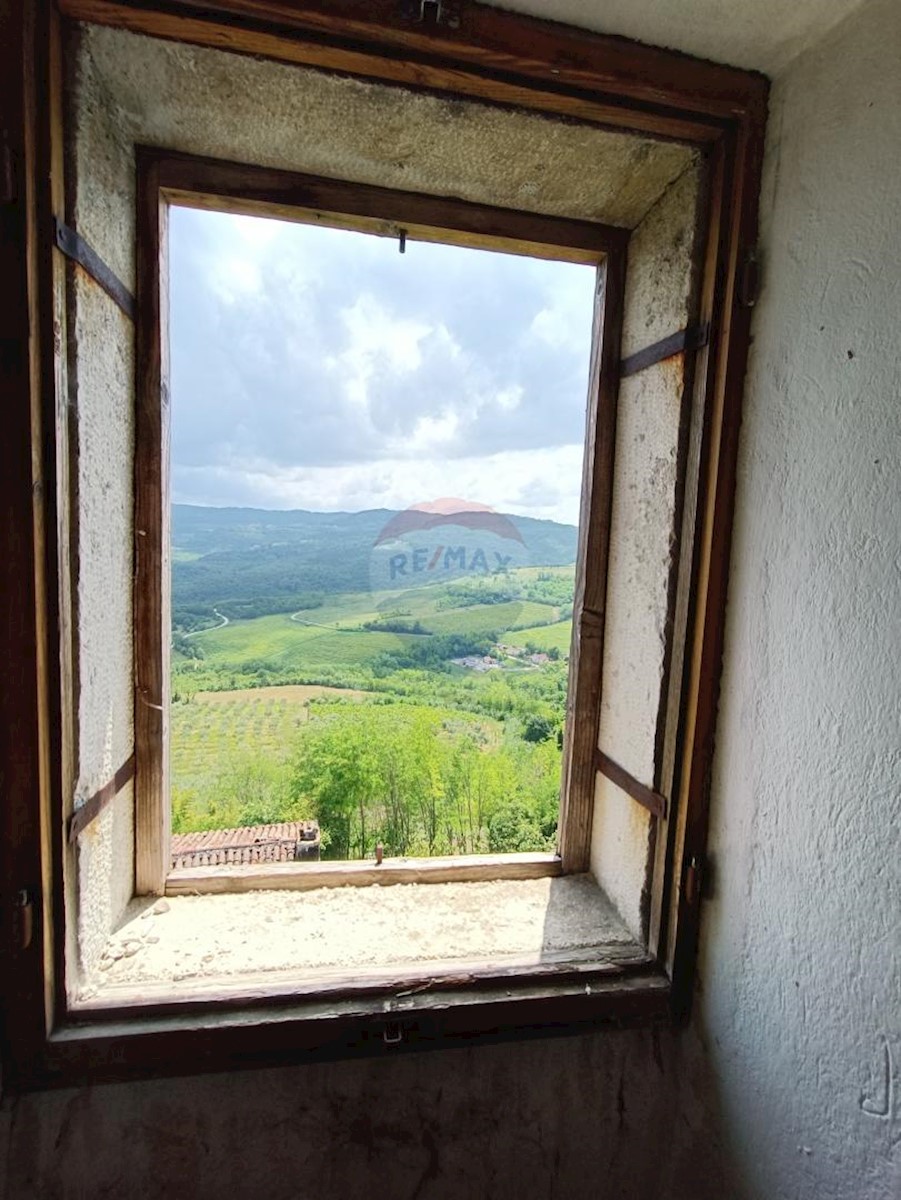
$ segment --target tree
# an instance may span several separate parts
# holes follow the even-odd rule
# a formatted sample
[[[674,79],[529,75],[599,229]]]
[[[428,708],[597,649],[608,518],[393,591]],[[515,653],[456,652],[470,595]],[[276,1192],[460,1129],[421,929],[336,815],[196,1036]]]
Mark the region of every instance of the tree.
[[[503,743],[494,724],[489,735],[483,721],[457,711],[400,702],[390,704],[378,703],[320,704],[301,733],[290,786],[296,807],[315,812],[329,858],[366,857],[380,841],[390,854],[474,853],[549,848],[556,827],[561,757],[553,738],[528,744],[513,735]]]
[[[371,729],[370,711],[361,706],[361,713],[331,713],[318,720],[312,720],[301,741],[301,752],[296,760],[292,781],[292,792],[296,800],[309,799],[327,839],[329,855],[336,858],[365,857],[367,846],[367,809],[379,787],[377,754]]]
[[[532,743],[539,743],[553,737],[555,732],[555,722],[550,718],[540,714],[534,713],[526,717],[523,733],[523,740]]]

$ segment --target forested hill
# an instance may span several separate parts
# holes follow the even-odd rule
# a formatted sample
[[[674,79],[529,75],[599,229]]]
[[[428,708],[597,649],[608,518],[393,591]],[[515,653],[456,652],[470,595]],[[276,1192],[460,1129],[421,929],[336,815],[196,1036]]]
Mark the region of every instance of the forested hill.
[[[173,602],[174,609],[230,605],[232,617],[260,615],[310,603],[323,595],[366,590],[372,585],[372,551],[385,527],[397,514],[391,510],[379,509],[354,513],[205,507],[176,504],[172,508]],[[517,516],[510,518],[522,541],[515,544],[531,566],[563,566],[575,561],[577,527]],[[479,531],[449,527],[412,536],[427,546],[439,540],[473,548],[482,536]]]

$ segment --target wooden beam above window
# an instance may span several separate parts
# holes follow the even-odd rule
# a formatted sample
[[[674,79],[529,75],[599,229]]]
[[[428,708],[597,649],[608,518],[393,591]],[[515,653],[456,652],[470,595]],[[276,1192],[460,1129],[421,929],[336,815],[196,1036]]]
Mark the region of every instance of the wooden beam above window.
[[[148,149],[140,151],[144,158],[153,160],[159,173],[159,187],[169,201],[190,207],[239,212],[348,229],[409,241],[441,242],[567,262],[598,264],[608,251],[622,249],[628,244],[629,230],[600,223],[497,208],[462,200],[336,180],[284,170]]]
[[[598,34],[464,0],[458,4],[459,23],[411,20],[400,0],[343,0],[339,6],[326,0],[224,0],[175,0],[163,7],[150,0],[61,0],[61,12],[75,19],[117,26],[134,32],[457,95],[467,95],[502,104],[524,106],[609,126],[708,145],[717,141],[727,123],[765,114],[768,85],[763,76],[615,37]]]

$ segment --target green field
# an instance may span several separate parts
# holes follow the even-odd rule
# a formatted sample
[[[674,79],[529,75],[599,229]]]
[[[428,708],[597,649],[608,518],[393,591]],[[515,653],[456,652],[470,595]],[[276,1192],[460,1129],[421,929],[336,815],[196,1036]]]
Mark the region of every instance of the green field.
[[[181,832],[218,826],[241,825],[266,818],[265,812],[253,813],[254,803],[287,801],[286,774],[289,759],[296,750],[300,730],[308,720],[310,699],[338,698],[359,699],[364,694],[317,686],[286,686],[195,694],[188,702],[173,703],[171,711],[171,760],[174,832]]]
[[[246,621],[233,622],[222,628],[203,632],[194,639],[203,651],[207,661],[240,665],[259,663],[278,669],[337,664],[360,664],[368,662],[382,653],[389,653],[405,643],[415,640],[415,636],[351,630],[330,629],[321,625],[302,624],[287,615],[275,615]]]
[[[257,697],[247,693],[200,694],[173,709],[174,738],[172,812],[175,833],[318,817],[326,857],[365,857],[380,842],[389,855],[494,852],[551,848],[555,834],[560,755],[555,740],[524,740],[502,721],[428,704],[322,697],[312,706],[299,687],[295,698],[282,694],[290,689],[262,689]]]
[[[386,704],[361,692],[315,686],[279,686],[208,693],[202,692],[172,706],[172,813],[174,833],[320,816],[340,857],[348,854],[356,836],[351,829],[358,806],[348,801],[364,770],[368,779],[366,809],[370,823],[381,822],[377,836],[399,853],[485,849],[500,836],[540,840],[547,837],[535,822],[538,804],[548,830],[556,775],[556,757],[549,748],[505,744],[502,721],[430,705]],[[511,834],[510,796],[525,785],[530,791],[528,818],[514,808]],[[391,809],[391,781],[407,780],[404,790],[417,791],[419,799],[413,811],[397,792]],[[422,803],[427,800],[434,817],[422,827]],[[316,791],[335,772],[328,796]],[[298,789],[298,772],[305,771],[306,783]],[[421,791],[424,777],[431,781],[426,793]],[[531,788],[541,791],[532,803]]]
[[[525,600],[515,600],[504,603],[489,605],[480,605],[438,612],[421,618],[423,625],[429,632],[434,634],[457,633],[478,635],[494,633],[498,634],[502,629],[542,624],[555,620],[558,615],[557,609],[547,605]]]
[[[570,631],[571,567],[543,567],[398,591],[363,591],[321,596],[303,610],[237,619],[177,636],[173,655],[171,743],[173,828],[177,832],[318,817],[328,856],[368,855],[380,838],[389,853],[444,853],[544,849],[553,844]],[[485,673],[453,665],[459,657],[497,655],[496,642],[554,652],[554,661],[539,667],[501,655],[501,665]]]
[[[571,643],[572,623],[570,618],[564,621],[511,631],[504,634],[502,640],[509,645],[518,646],[534,645],[542,651],[556,649],[563,655],[568,655]]]
[[[175,780],[181,784],[189,783],[193,775],[204,775],[224,762],[237,751],[241,753],[249,741],[260,754],[279,758],[284,757],[296,740],[297,732],[309,717],[309,701],[313,698],[360,698],[365,694],[324,687],[302,686],[268,687],[211,693],[199,692],[189,702],[173,704],[171,720],[171,767]]]
[[[422,635],[361,629],[362,623],[388,619],[397,612],[410,621],[418,621],[426,634],[478,637],[517,629],[551,625],[559,616],[558,608],[524,599],[451,609],[438,608],[444,590],[435,588],[402,593],[357,593],[333,599],[323,607],[294,614],[280,614],[240,621],[192,635],[192,640],[207,662],[242,667],[257,663],[279,670],[336,665],[360,665],[415,645]],[[511,635],[509,639],[513,644],[524,644]]]

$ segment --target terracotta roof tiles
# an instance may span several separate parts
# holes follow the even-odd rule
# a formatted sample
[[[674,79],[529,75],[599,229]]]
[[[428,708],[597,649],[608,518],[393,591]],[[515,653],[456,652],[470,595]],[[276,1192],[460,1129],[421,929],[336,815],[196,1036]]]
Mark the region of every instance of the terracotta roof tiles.
[[[319,857],[309,853],[319,843],[319,829],[316,821],[301,821],[206,831],[173,835],[171,839],[171,868],[177,869],[219,865],[290,862],[301,856],[298,852],[298,844],[302,843],[307,851],[302,857]]]

